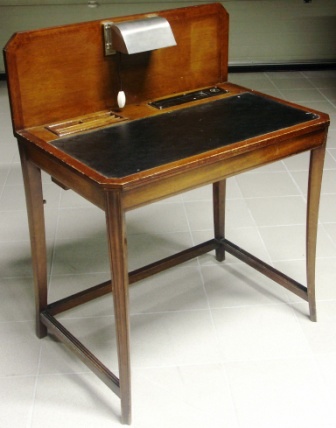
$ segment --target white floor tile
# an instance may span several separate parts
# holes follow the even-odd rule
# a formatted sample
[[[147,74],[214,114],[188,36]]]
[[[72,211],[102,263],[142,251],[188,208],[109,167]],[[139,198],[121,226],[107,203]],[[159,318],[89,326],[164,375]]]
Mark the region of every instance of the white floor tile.
[[[248,198],[253,197],[272,197],[281,196],[298,195],[298,191],[290,176],[289,176],[287,172],[265,172],[263,173],[255,172],[250,173],[237,176],[237,182],[244,196]]]
[[[331,241],[336,245],[336,223],[324,223],[323,226],[324,229],[328,235]]]
[[[328,195],[323,195],[323,197],[321,197],[320,206],[320,213],[319,215],[320,221],[327,223],[335,222],[336,218],[336,194],[332,194]]]
[[[213,228],[212,204],[206,201],[198,201],[196,202],[188,202],[185,204],[191,230],[194,231],[204,230]],[[253,226],[254,223],[245,200],[243,199],[235,199],[231,200],[228,200],[226,206],[226,222],[229,227],[246,227]]]
[[[241,428],[281,428],[285,427],[292,428],[300,428],[333,427],[335,420],[335,410],[334,401],[326,388],[314,361],[310,358],[288,359],[281,360],[246,362],[229,364],[227,368],[231,388],[238,415],[239,422]]]
[[[129,234],[146,233],[157,233],[182,232],[189,231],[188,224],[184,208],[183,203],[170,203],[166,204],[160,203],[156,203],[128,212],[127,215],[127,226]]]
[[[0,270],[0,276],[4,278],[9,277],[32,276],[31,254],[30,245],[29,241],[16,241],[14,240],[10,242],[2,242],[1,245]]]
[[[269,359],[275,359],[299,357],[303,357],[310,354],[310,349],[306,339],[296,319],[292,308],[285,304],[269,304],[269,305],[216,309],[212,309],[212,314],[218,337],[223,362]]]
[[[4,376],[8,377],[15,376],[34,376],[37,374],[40,356],[41,342],[35,335],[34,322],[20,321],[22,322],[14,322],[0,323],[0,335],[2,342],[0,352],[0,376]]]
[[[316,289],[316,296],[318,303],[317,307],[319,311],[319,301],[328,300],[336,300],[336,290],[335,285],[336,277],[335,266],[336,258],[317,258],[316,263],[316,273],[315,277]],[[293,260],[291,261],[278,262],[274,263],[275,268],[280,270],[300,283],[306,286],[306,267],[305,260]],[[288,299],[292,302],[301,302],[301,299],[297,296],[290,292],[286,292]]]
[[[284,160],[283,161],[284,164],[289,171],[298,171],[296,170],[307,171],[306,175],[308,178],[309,158],[310,158],[309,153],[304,153],[291,157]]]
[[[305,226],[301,225],[286,225],[284,226],[264,227],[260,228],[260,233],[264,241],[272,260],[274,261],[304,259],[305,255]],[[323,228],[319,228],[318,232],[317,253],[318,257],[335,257],[336,255],[334,246],[327,235]]]
[[[100,272],[96,273],[91,273],[68,275],[52,275],[50,280],[48,294],[49,301],[53,302],[84,290],[96,285],[104,283],[110,279],[110,274],[106,272]],[[113,303],[111,295],[107,295],[75,308],[71,309],[71,316],[75,317],[110,316],[113,315]]]
[[[155,314],[139,314],[131,316],[132,357],[134,367],[160,367],[180,365],[211,364],[221,362],[220,357],[217,340],[210,313],[208,310],[193,310],[189,311],[169,312],[163,312]]]
[[[203,428],[209,426],[216,428],[239,428],[228,384],[226,370],[224,365],[214,364],[213,365],[187,366],[170,367],[161,369],[135,369],[135,394],[142,398],[134,403],[134,427],[139,428],[155,428],[159,426],[167,428],[181,428],[190,427]]]
[[[29,234],[28,225],[27,214],[25,210],[21,210],[19,211],[0,211],[0,242],[8,242],[12,240],[25,241],[29,241]]]
[[[114,317],[112,316],[79,317],[70,311],[59,316],[61,323],[99,359],[104,364],[109,368],[117,373],[118,369],[117,360],[116,339]],[[50,348],[45,344],[46,347],[41,355],[41,370],[50,370],[50,363],[44,359],[50,352]],[[72,371],[88,371],[76,360],[72,365]],[[59,350],[63,355],[59,368],[65,365],[68,358],[66,349]],[[63,372],[67,370],[63,369]]]
[[[193,245],[190,233],[188,232],[176,232],[172,233],[160,233],[152,234],[152,233],[128,235],[128,254],[129,270],[131,271],[163,258],[167,257],[184,250]],[[196,265],[198,261],[192,260],[186,264]]]
[[[9,139],[8,136],[9,132],[7,131],[2,141],[1,159],[0,162],[2,164],[9,164],[14,160],[17,155],[17,146],[16,141],[12,135]],[[5,121],[1,121],[1,126],[4,122]],[[3,130],[5,134],[5,130],[2,127],[2,132]]]
[[[315,358],[323,380],[325,384],[328,389],[331,399],[334,399],[335,395],[336,385],[336,353],[326,353],[328,354],[318,355]]]
[[[283,288],[261,274],[246,265],[241,263],[233,264],[223,263],[219,265],[201,267],[205,288],[211,308],[229,308],[251,306],[285,302],[287,301]]]
[[[38,380],[31,427],[34,428],[41,428],[47,425],[51,428],[56,428],[69,426],[84,426],[88,428],[110,428],[116,426],[120,426],[118,403],[117,397],[110,391],[92,374],[68,374],[64,375],[49,375],[39,376]]]
[[[60,197],[60,207],[63,208],[69,208],[88,207],[92,207],[91,203],[82,197],[71,190],[70,189],[66,191],[62,191]]]
[[[292,89],[281,89],[281,92],[284,97],[288,100],[299,104],[306,103],[312,101],[316,102],[317,101],[322,101],[322,103],[325,99],[323,96],[317,89],[313,88],[296,89],[290,88]]]
[[[163,272],[133,285],[130,289],[130,308],[132,314],[149,313],[166,312],[173,311],[204,310],[208,309],[208,304],[207,297],[204,291],[202,278],[197,267],[180,267]]]
[[[329,127],[327,141],[327,148],[331,148],[335,149],[336,147],[336,131],[333,127],[335,124],[335,122],[331,122],[330,126]]]
[[[306,216],[306,204],[301,196],[286,196],[284,197],[255,198],[247,200],[247,204],[255,221],[258,226],[269,226],[282,225],[301,224],[305,224]]]
[[[86,237],[75,239],[63,239],[56,242],[53,259],[52,273],[57,275],[70,274],[74,274],[104,272],[109,272],[108,250],[105,236],[97,237],[93,232],[92,237],[86,238]]]
[[[0,278],[0,322],[17,321],[33,321],[35,317],[34,314],[35,309],[33,285],[33,279],[29,277],[15,277],[13,278]]]
[[[97,236],[105,236],[106,232],[105,220],[104,213],[100,210],[94,207],[81,207],[83,208],[65,209],[60,210],[57,231],[57,239],[79,239],[88,234],[95,239]]]
[[[197,201],[199,200],[212,201],[212,186],[208,185],[186,192],[182,196],[184,201]],[[238,198],[242,198],[241,192],[239,188],[235,177],[231,177],[226,180],[226,196],[228,200]]]
[[[39,369],[39,376],[49,375],[70,374],[78,373],[76,374],[91,373],[89,369],[70,351],[61,343],[55,338],[50,335],[41,340],[41,349]]]
[[[10,167],[9,165],[4,163],[5,164],[0,163],[0,185],[1,187],[5,185],[8,175],[9,175]],[[2,205],[0,205],[0,206],[2,210]]]
[[[231,227],[227,229],[226,238],[250,253],[263,260],[269,263],[270,258],[264,243],[257,227],[249,227],[231,228]],[[201,243],[209,239],[213,238],[213,234],[212,230],[207,230],[205,231],[193,231],[192,234],[195,244]],[[199,260],[202,265],[207,264],[217,264],[213,251],[199,258]],[[227,253],[226,256],[226,263],[241,263],[238,259]]]
[[[310,348],[312,349],[313,353],[317,355],[335,353],[336,351],[336,338],[335,334],[336,326],[336,303],[335,299],[330,301],[319,301],[317,306],[318,314],[317,312],[318,322],[310,322],[308,318],[304,316],[298,311],[296,312],[302,329],[309,343]],[[293,304],[294,308],[302,306],[302,302]]]
[[[5,187],[1,197],[0,204],[1,202],[1,208],[4,210],[14,210],[12,209],[21,210],[25,210],[26,205],[24,193],[24,189],[20,185],[18,186],[7,186]]]
[[[0,426],[4,428],[14,427],[19,428],[26,428],[30,426],[32,409],[33,409],[34,395],[36,379],[34,376],[10,377],[0,377]]]

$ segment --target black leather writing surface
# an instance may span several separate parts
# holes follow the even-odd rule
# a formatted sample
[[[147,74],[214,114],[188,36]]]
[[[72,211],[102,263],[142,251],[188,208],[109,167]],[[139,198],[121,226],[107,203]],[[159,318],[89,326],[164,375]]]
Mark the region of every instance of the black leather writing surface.
[[[243,94],[226,98],[160,115],[128,122],[90,132],[57,140],[51,143],[73,157],[105,176],[111,178],[119,178],[218,148],[254,137],[262,135],[314,119],[315,115],[251,93]]]

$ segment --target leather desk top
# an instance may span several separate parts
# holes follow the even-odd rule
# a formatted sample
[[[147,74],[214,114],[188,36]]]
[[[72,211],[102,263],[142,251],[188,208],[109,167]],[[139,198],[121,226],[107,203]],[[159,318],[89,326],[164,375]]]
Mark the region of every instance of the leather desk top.
[[[59,139],[51,142],[51,144],[108,178],[122,178],[146,170],[239,142],[251,138],[263,135],[316,119],[316,115],[258,95],[247,92],[242,94],[213,101],[196,106],[192,106],[146,118],[122,123],[86,133]]]

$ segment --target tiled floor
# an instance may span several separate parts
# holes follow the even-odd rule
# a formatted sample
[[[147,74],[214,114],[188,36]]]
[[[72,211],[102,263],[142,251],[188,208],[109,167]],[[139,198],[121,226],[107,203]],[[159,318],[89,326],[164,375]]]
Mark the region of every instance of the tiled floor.
[[[331,121],[321,203],[317,267],[318,324],[309,321],[307,304],[231,257],[219,265],[208,255],[138,284],[131,289],[131,309],[134,428],[319,428],[336,427],[336,93],[336,72],[331,71],[234,74],[229,77],[232,81],[330,113]],[[34,335],[34,309],[27,223],[19,160],[15,141],[12,135],[5,82],[0,82],[0,337],[0,428],[119,427],[119,400],[79,362],[51,337],[39,340]],[[231,179],[228,185],[228,237],[300,281],[304,281],[304,228],[308,156],[304,154]],[[50,300],[56,299],[82,287],[102,282],[108,278],[104,218],[104,214],[70,192],[65,192],[44,177],[50,270]],[[128,222],[131,269],[199,242],[212,235],[210,188],[205,187],[129,213]],[[116,367],[112,301],[107,297],[63,315],[64,323],[87,344],[112,368]]]

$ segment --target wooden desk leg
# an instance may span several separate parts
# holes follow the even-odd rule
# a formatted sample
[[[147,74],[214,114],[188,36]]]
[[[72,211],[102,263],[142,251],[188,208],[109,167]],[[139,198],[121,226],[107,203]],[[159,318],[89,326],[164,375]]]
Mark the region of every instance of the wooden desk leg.
[[[130,355],[130,334],[129,311],[128,280],[127,251],[125,215],[122,206],[122,195],[117,191],[111,191],[106,193],[106,217],[109,245],[113,295],[115,315],[116,334],[117,338],[120,389],[121,409],[121,420],[123,424],[131,424],[131,378]]]
[[[226,179],[213,183],[213,205],[214,227],[214,234],[216,239],[221,239],[225,238],[225,209],[226,187]],[[220,246],[216,251],[216,261],[223,261],[225,258],[225,253],[224,246]]]
[[[325,152],[325,145],[311,151],[309,171],[308,188],[306,235],[306,261],[307,283],[308,298],[310,313],[310,319],[313,321],[317,321],[316,308],[315,285],[316,244],[317,240],[318,215],[323,169]]]
[[[47,255],[45,233],[44,206],[41,173],[40,169],[31,163],[27,158],[24,148],[19,143],[21,162],[25,191],[30,237],[34,281],[35,295],[36,327],[36,333],[39,338],[47,336],[47,328],[41,323],[40,314],[47,306]]]

